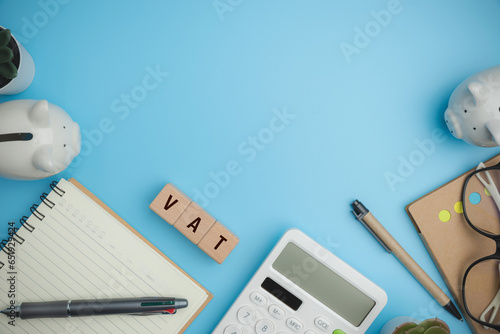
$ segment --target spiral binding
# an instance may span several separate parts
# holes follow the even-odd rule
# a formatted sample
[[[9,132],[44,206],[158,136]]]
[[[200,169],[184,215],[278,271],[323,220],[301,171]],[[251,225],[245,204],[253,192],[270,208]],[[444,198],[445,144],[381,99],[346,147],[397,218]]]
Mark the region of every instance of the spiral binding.
[[[14,233],[7,239],[3,239],[0,243],[1,250],[12,240],[18,244],[22,244],[26,240],[17,234],[20,228],[15,228]],[[41,213],[38,209],[39,205],[33,204],[30,208],[32,215],[42,222],[45,217],[45,215]],[[21,224],[21,228],[24,227],[31,233],[35,230],[35,226],[31,225],[28,221],[29,217],[23,216],[19,221]],[[48,199],[48,194],[43,192],[40,197],[41,201],[50,209],[54,208],[55,203]],[[54,181],[50,184],[50,188],[54,191],[53,192],[62,197],[65,193],[65,191],[57,186],[58,182]],[[4,263],[0,261],[0,269],[4,268]]]
[[[21,225],[26,228],[29,232],[34,232],[32,231],[36,228],[27,222],[28,218],[27,216],[23,216],[20,220]]]
[[[47,193],[43,193],[40,197],[43,203],[51,209],[55,206],[55,203],[50,200],[47,198],[48,194]]]
[[[58,182],[54,181],[50,184],[50,188],[56,193],[60,196],[62,197],[65,193],[66,192],[57,186]]]
[[[32,214],[33,215],[41,221],[45,218],[45,215],[39,212],[37,209],[39,205],[35,204],[31,206],[30,210]]]

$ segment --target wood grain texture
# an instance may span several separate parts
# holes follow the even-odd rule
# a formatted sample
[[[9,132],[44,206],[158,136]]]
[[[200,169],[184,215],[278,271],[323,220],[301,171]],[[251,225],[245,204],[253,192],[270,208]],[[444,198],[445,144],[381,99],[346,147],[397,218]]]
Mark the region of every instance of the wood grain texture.
[[[233,250],[235,248],[239,241],[238,237],[234,235],[234,234],[218,221],[217,221],[200,242],[197,246],[202,250],[218,263],[221,264]]]
[[[174,225],[177,220],[182,214],[192,201],[192,200],[176,187],[170,183],[165,186],[149,206],[151,210],[152,210],[156,213],[171,225]]]
[[[199,205],[192,201],[187,208],[177,220],[174,226],[179,231],[195,244],[198,244],[201,240],[207,233],[214,224],[216,220],[199,206]]]

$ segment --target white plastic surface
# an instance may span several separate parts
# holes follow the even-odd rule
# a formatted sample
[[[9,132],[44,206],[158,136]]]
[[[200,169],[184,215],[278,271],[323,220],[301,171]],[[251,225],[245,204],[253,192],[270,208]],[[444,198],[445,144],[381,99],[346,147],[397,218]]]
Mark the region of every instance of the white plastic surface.
[[[500,66],[496,66],[480,72],[466,79],[455,89],[450,98],[444,117],[449,130],[457,139],[462,139],[470,144],[485,147],[500,146]]]
[[[324,333],[325,328],[321,328],[318,324],[326,324],[329,333],[336,329],[352,334],[364,333],[379,314],[387,302],[387,295],[382,289],[296,228],[286,232],[268,256],[214,330],[212,334],[225,334],[227,330],[238,326],[246,334],[262,332],[263,326],[273,323],[272,329],[269,333],[290,333],[311,331],[317,333]],[[313,297],[275,270],[272,265],[289,241],[294,243],[330,269],[341,276],[351,284],[375,301],[375,305],[360,325],[356,327]],[[303,302],[296,312],[286,305],[280,300],[262,288],[261,284],[268,276],[286,289],[291,292]],[[252,301],[252,295],[261,294],[266,298],[266,303],[260,306]],[[285,313],[277,318],[271,312],[277,307]],[[256,311],[253,319],[253,312],[245,318],[249,308]]]
[[[19,48],[20,54],[20,60],[17,77],[13,79],[6,85],[0,89],[0,95],[10,95],[17,94],[25,90],[29,87],[33,80],[35,75],[35,65],[33,59],[26,49],[17,41],[12,34]]]
[[[0,104],[0,135],[22,133],[32,133],[33,139],[26,141],[0,141],[0,176],[14,179],[31,180],[49,177],[63,171],[80,152],[81,142],[80,128],[63,109],[44,100],[15,100]]]

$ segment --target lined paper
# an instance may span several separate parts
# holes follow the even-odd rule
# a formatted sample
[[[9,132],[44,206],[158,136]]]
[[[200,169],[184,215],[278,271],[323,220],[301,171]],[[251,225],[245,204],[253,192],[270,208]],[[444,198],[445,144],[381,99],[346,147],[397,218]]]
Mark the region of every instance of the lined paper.
[[[10,318],[0,314],[0,333],[133,333],[179,333],[188,321],[194,316],[210,297],[205,290],[147,244],[143,240],[72,184],[63,179],[56,185],[66,193],[62,196],[53,190],[46,199],[47,205],[42,202],[35,213],[27,220],[28,225],[18,230],[16,240],[25,239],[22,244],[15,243],[15,264],[10,266],[7,247],[0,254],[0,263],[5,264],[0,270],[0,299],[6,307],[13,301],[17,306],[22,302],[49,301],[75,299],[97,299],[156,296],[184,298],[190,303],[187,308],[178,310],[175,315],[159,315],[145,316],[117,315],[74,318],[15,320],[15,326],[9,325]],[[30,232],[30,225],[35,229]]]

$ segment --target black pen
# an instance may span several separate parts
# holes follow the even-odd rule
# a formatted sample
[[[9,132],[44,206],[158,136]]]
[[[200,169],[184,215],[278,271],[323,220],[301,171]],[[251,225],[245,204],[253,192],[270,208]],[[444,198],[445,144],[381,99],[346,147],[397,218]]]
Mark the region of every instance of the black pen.
[[[177,309],[188,307],[188,300],[169,297],[147,297],[143,298],[100,299],[88,300],[73,300],[42,302],[25,302],[18,306],[12,305],[0,312],[12,318],[18,317],[22,319],[43,318],[61,318],[100,315],[123,314],[145,315],[160,314],[174,314]]]

